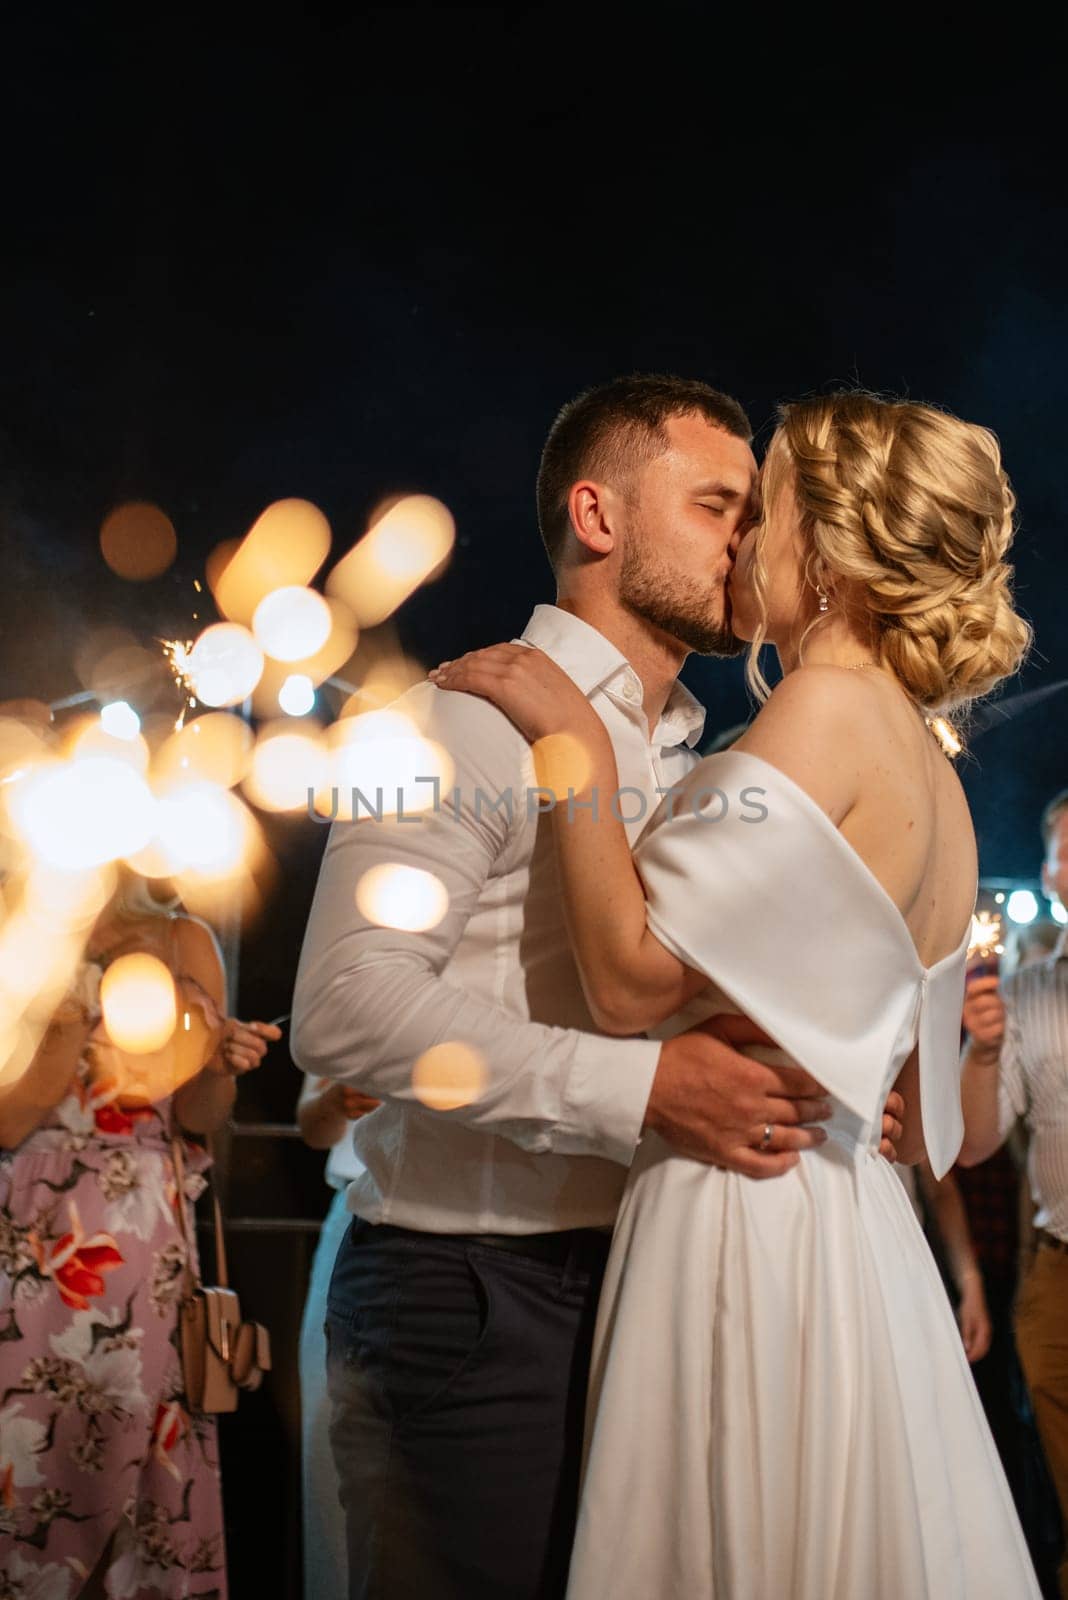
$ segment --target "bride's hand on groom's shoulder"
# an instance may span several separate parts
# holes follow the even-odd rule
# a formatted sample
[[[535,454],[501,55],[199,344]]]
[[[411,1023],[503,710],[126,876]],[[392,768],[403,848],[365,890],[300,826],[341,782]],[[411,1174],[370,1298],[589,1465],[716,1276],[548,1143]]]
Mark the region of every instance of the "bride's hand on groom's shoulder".
[[[490,700],[504,712],[528,740],[532,742],[553,733],[567,732],[581,734],[604,729],[588,700],[568,674],[545,653],[534,647],[505,643],[469,652],[456,660],[443,662],[427,675],[438,688],[475,694]]]

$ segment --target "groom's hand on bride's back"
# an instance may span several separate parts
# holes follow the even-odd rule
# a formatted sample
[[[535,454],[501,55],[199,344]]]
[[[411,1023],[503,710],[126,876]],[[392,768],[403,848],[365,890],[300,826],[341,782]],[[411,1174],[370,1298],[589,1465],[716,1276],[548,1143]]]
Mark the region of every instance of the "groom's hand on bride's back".
[[[766,1064],[740,1052],[746,1046],[775,1044],[765,1032],[745,1017],[727,1014],[714,1017],[663,1044],[646,1114],[644,1128],[654,1130],[679,1153],[754,1178],[776,1177],[798,1164],[801,1151],[823,1144],[828,1136],[819,1124],[830,1117],[832,1108],[824,1088],[802,1068]]]

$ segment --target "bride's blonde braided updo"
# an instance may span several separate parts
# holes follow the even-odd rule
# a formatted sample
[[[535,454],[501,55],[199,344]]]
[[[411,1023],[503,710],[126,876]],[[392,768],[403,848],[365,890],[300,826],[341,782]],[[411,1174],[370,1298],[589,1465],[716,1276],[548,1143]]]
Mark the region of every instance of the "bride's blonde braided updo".
[[[998,441],[991,432],[926,405],[851,391],[784,405],[765,469],[765,503],[769,510],[788,479],[792,483],[808,548],[805,577],[831,594],[845,582],[852,602],[867,611],[876,657],[926,710],[948,711],[984,694],[1018,668],[1030,642],[1031,630],[1014,608],[1011,589],[1012,569],[1005,560],[1014,532],[1015,496],[1002,466]],[[757,546],[758,594],[766,580]]]

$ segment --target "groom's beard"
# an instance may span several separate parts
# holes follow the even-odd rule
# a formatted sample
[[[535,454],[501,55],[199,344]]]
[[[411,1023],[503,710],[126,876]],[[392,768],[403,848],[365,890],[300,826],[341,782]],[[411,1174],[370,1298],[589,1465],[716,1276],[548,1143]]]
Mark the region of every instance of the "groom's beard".
[[[630,611],[701,655],[725,657],[736,656],[744,649],[744,642],[734,634],[730,619],[730,603],[725,581],[712,585],[704,596],[685,584],[640,539],[627,541],[621,566],[619,599]]]

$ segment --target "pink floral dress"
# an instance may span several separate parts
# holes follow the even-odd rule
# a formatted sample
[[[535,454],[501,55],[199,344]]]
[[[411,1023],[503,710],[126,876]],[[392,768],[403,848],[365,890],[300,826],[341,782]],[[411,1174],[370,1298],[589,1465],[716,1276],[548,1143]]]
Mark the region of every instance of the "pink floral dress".
[[[224,1530],[215,1420],[188,1412],[177,1350],[177,1306],[185,1257],[170,1144],[171,1100],[132,1113],[119,1107],[116,1083],[91,1077],[86,1056],[69,1095],[15,1151],[0,1153],[0,1600],[74,1600],[111,1542],[104,1587],[111,1600],[226,1596]],[[204,1187],[205,1154],[187,1145],[186,1199],[194,1200]]]

